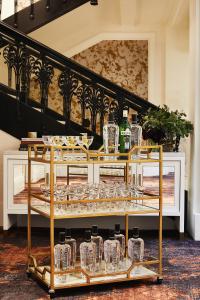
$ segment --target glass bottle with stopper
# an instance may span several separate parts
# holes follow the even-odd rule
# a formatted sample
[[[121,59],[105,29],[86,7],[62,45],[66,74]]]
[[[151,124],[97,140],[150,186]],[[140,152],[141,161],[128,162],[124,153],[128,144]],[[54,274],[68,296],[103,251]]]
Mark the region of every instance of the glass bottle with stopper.
[[[142,128],[138,123],[138,118],[137,114],[132,114],[131,132],[131,149],[134,146],[141,146],[142,136]],[[138,157],[140,153],[138,148],[134,153],[133,158],[137,158]]]
[[[114,113],[109,113],[108,119],[108,123],[103,127],[103,137],[104,151],[106,154],[117,153],[118,151],[119,132],[119,128],[117,124],[115,124],[114,115]],[[115,160],[118,158],[115,156],[105,156],[105,160]]]
[[[139,237],[139,229],[138,227],[134,227],[133,229],[132,238],[131,237],[128,241],[128,257],[130,258],[131,262],[139,262],[143,261],[144,253],[144,241],[143,239]],[[140,273],[140,266],[136,266],[134,269],[135,273]]]
[[[65,232],[60,232],[59,234],[59,238],[58,245],[57,243],[54,247],[54,254],[55,270],[58,271],[64,271],[68,269],[70,269],[71,253],[71,247],[67,244],[65,244]],[[67,279],[67,275],[65,274],[61,275],[58,275],[58,280],[61,282],[65,282]]]
[[[103,251],[103,241],[102,237],[98,234],[98,227],[97,225],[93,225],[92,227],[91,240],[93,242],[96,244],[96,271],[99,271],[101,267]]]
[[[96,245],[91,239],[91,232],[90,230],[86,230],[85,233],[85,240],[80,245],[80,256],[81,268],[82,268],[87,271],[94,273],[95,272],[96,260]]]
[[[114,233],[116,241],[117,239],[120,243],[120,260],[122,267],[123,265],[125,253],[125,236],[121,233],[120,228],[120,224],[115,224],[115,231]]]
[[[109,239],[104,242],[104,254],[105,266],[106,272],[113,272],[117,271],[119,267],[120,257],[120,243],[119,241],[115,239],[114,232],[114,230],[110,230],[109,237]]]
[[[75,268],[76,258],[76,240],[72,238],[71,233],[71,229],[67,228],[65,230],[65,244],[69,245],[71,248],[71,255],[70,266],[71,268]]]

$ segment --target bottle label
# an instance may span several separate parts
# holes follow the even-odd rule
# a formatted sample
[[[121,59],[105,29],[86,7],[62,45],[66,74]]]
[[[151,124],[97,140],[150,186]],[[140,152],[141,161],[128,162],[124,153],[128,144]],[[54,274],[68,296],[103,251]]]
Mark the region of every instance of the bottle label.
[[[130,136],[131,134],[130,128],[129,130],[128,127],[125,131],[121,131],[120,134],[123,136]]]
[[[123,117],[127,118],[128,116],[128,111],[127,110],[123,110]]]

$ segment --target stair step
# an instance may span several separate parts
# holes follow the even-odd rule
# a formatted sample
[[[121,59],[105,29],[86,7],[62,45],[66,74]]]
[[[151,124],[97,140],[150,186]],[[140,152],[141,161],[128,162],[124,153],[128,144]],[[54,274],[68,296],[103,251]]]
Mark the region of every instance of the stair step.
[[[38,111],[41,112],[41,108],[32,107],[33,109]]]
[[[56,121],[60,123],[64,125],[65,125],[65,121],[59,120]]]

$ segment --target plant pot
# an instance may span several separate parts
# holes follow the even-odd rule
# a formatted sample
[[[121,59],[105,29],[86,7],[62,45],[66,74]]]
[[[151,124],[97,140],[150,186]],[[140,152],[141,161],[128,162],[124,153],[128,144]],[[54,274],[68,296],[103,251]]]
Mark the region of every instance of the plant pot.
[[[163,151],[166,152],[173,152],[174,150],[174,144],[170,143],[165,143],[167,144],[163,144]]]

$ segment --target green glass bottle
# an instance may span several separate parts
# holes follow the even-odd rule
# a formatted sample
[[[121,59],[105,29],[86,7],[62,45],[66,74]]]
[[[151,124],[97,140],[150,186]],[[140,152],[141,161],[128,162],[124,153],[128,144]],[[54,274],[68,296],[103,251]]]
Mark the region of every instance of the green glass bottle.
[[[129,151],[131,147],[131,129],[130,125],[128,121],[128,112],[127,110],[123,110],[123,117],[121,123],[119,125],[119,152],[121,153],[125,153],[129,152]]]

